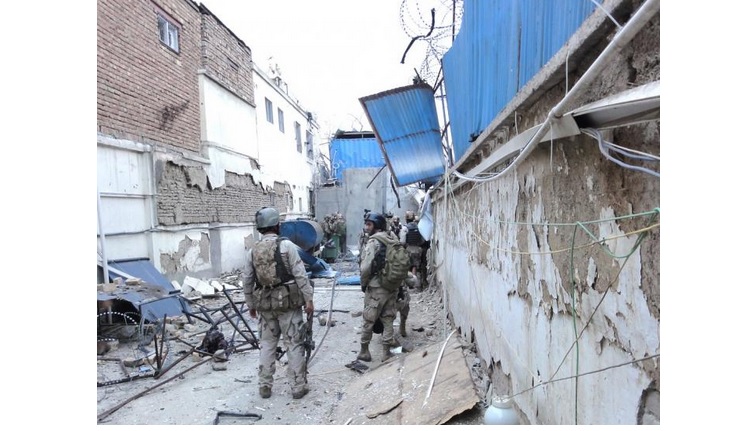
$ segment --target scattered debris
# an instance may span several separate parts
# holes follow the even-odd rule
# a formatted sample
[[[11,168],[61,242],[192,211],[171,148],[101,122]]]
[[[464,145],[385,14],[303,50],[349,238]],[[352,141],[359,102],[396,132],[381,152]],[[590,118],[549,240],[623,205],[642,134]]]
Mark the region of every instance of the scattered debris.
[[[259,420],[263,417],[261,415],[254,413],[239,413],[224,411],[218,411],[215,417],[213,424],[215,425],[219,425],[220,419],[222,417],[232,417],[245,418],[252,419],[254,422]]]
[[[216,328],[211,328],[207,333],[202,342],[197,349],[202,352],[201,353],[205,352],[211,354],[213,354],[219,350],[224,350],[228,348],[228,344],[223,334]]]
[[[358,360],[357,360],[345,365],[345,367],[362,374],[369,369],[369,367]]]

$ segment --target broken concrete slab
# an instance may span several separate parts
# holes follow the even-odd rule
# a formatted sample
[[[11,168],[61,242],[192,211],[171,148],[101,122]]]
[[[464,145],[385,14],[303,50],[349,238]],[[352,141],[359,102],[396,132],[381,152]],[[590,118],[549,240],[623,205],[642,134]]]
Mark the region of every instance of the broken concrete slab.
[[[445,423],[455,416],[473,408],[480,401],[460,343],[455,334],[446,343],[432,387],[430,385],[443,342],[420,348],[409,354],[402,354],[390,359],[351,383],[344,391],[345,395],[333,413],[334,423],[343,424],[349,420],[349,424],[386,425],[436,425]],[[379,400],[378,404],[374,406],[374,400]],[[430,396],[426,399],[430,387]]]
[[[220,282],[216,280],[211,280],[209,284],[213,287],[214,291],[218,292],[222,292],[224,289],[225,288],[224,285]]]

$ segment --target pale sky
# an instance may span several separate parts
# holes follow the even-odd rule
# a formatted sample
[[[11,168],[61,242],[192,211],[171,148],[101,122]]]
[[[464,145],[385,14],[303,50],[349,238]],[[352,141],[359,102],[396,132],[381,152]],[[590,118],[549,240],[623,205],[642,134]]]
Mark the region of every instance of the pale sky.
[[[289,91],[305,109],[314,113],[325,137],[337,130],[372,130],[357,98],[412,84],[413,77],[424,61],[428,46],[426,42],[416,41],[406,56],[404,64],[399,63],[413,35],[426,34],[430,26],[431,8],[436,7],[437,24],[441,12],[445,20],[451,20],[451,0],[296,0],[259,1],[255,0],[195,0],[202,3],[251,48],[253,61],[267,72],[270,56],[278,64]],[[411,37],[405,32],[400,15],[401,8],[404,12],[406,28],[412,29]],[[425,20],[425,27],[420,23]]]

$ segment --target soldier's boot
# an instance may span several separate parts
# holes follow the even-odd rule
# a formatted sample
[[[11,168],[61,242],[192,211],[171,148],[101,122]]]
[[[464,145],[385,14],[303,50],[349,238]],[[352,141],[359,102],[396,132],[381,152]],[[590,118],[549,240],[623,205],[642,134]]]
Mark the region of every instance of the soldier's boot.
[[[369,349],[369,344],[371,343],[361,343],[361,348],[360,352],[357,357],[358,360],[361,360],[366,362],[370,362],[372,359]]]
[[[384,361],[393,356],[395,355],[391,352],[391,346],[387,344],[384,344],[383,347],[383,357],[382,361]]]
[[[293,399],[299,399],[306,395],[309,391],[308,387],[305,387],[292,391],[292,395]]]
[[[270,398],[272,393],[271,387],[267,386],[260,386],[259,389],[259,393],[262,398]]]
[[[400,324],[399,328],[400,334],[402,337],[406,337],[407,336],[406,329],[406,317],[402,317],[401,315],[400,320]]]

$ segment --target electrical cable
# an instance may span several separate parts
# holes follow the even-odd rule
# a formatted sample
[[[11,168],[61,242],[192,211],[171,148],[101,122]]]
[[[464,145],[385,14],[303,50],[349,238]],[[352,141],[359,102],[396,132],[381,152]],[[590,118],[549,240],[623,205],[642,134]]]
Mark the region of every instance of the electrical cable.
[[[576,248],[588,247],[594,245],[599,245],[612,257],[621,258],[611,253],[606,245],[606,241],[612,240],[621,237],[639,233],[640,235],[631,250],[627,255],[622,257],[628,258],[639,246],[646,236],[648,232],[661,225],[659,222],[623,235],[613,236],[608,238],[598,239],[584,226],[588,224],[601,223],[605,221],[611,221],[644,216],[650,216],[649,224],[653,222],[660,212],[660,208],[656,208],[650,211],[641,213],[583,222],[567,223],[534,223],[498,221],[502,223],[533,226],[538,225],[545,225],[574,226],[575,229],[583,229],[594,240],[587,244],[573,247]],[[448,214],[449,205],[457,214],[461,214],[476,219],[480,219],[480,217],[469,214],[461,210],[457,199],[452,189],[445,187],[444,192],[444,202],[445,214]],[[596,312],[605,298],[605,293],[578,334],[577,341],[582,336],[594,317]],[[514,349],[510,349],[521,365],[535,378],[535,374],[530,370],[516,353]],[[577,346],[576,341],[572,345],[552,377],[552,379],[559,370],[573,348]],[[563,379],[556,379],[533,386],[537,387],[554,381],[565,380]],[[501,334],[501,338],[505,343],[511,347],[511,343]],[[476,237],[481,238],[478,233],[473,231],[472,234]],[[601,370],[611,369],[620,365],[607,367]],[[469,241],[465,241],[465,247],[469,248]],[[618,275],[616,276],[611,284],[618,280]],[[573,265],[573,260],[570,259],[570,265]],[[564,379],[577,378],[575,376]],[[611,289],[609,285],[606,292]],[[590,373],[581,374],[581,375],[592,374]],[[445,186],[447,182],[445,176]],[[460,237],[455,237],[455,239],[460,239]],[[623,267],[621,265],[619,273]],[[571,298],[575,298],[574,293]],[[579,332],[575,329],[575,333]]]
[[[599,145],[600,152],[609,160],[622,167],[632,170],[643,172],[657,177],[661,177],[659,173],[649,169],[628,164],[612,156],[609,152],[610,148],[630,157],[635,158],[639,158],[643,160],[650,160],[643,157],[645,156],[634,156],[620,149],[624,147],[618,147],[618,149],[613,148],[615,144],[613,144],[604,140],[600,131],[595,129],[584,128],[580,130],[585,134],[597,140]]]

